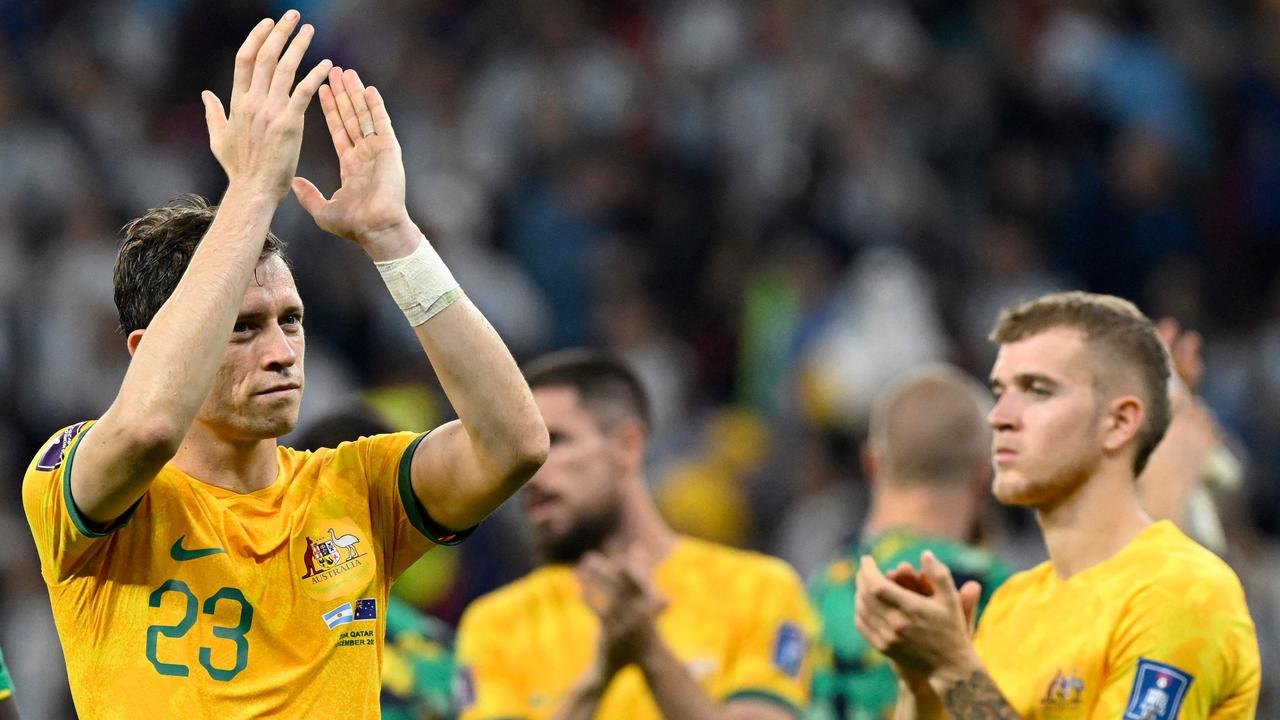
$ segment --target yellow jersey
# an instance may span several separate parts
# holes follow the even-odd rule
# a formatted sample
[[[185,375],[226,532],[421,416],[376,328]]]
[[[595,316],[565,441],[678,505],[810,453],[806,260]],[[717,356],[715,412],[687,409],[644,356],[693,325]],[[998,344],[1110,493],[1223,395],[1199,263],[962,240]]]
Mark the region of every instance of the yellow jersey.
[[[430,546],[434,528],[409,485],[411,457],[422,436],[404,433],[368,437],[312,453],[277,447],[278,476],[271,486],[243,495],[200,482],[170,464],[161,470],[139,502],[102,533],[92,530],[72,501],[70,483],[76,448],[92,423],[79,423],[52,437],[29,466],[23,482],[23,504],[37,547],[65,657],[73,700],[82,720],[114,718],[378,718],[380,667],[389,585]]]
[[[668,603],[657,622],[660,635],[714,702],[727,703],[742,697],[770,700],[796,713],[807,704],[816,622],[799,576],[781,560],[684,537],[654,571],[654,588]],[[458,676],[456,685],[462,720],[548,719],[594,662],[598,646],[599,620],[581,598],[581,586],[570,565],[543,566],[528,576],[475,601],[463,615],[457,637]],[[658,720],[662,717],[638,666],[624,667],[609,684],[598,707],[598,719]]]
[[[1097,718],[1138,720],[1254,718],[1261,676],[1257,638],[1238,577],[1223,561],[1179,531],[1171,522],[1163,521],[1150,526],[1115,556],[1066,580],[1059,579],[1049,561],[1013,577],[997,590],[981,619],[974,646],[996,684],[1022,718]]]

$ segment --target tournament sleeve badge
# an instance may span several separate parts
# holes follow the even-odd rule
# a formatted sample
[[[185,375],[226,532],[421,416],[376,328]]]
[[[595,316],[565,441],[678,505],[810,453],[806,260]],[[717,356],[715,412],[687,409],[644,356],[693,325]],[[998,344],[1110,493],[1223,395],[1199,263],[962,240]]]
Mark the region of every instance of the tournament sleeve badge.
[[[1139,658],[1135,674],[1135,678],[1124,716],[1124,720],[1170,720],[1177,717],[1182,703],[1194,678],[1189,674],[1170,665],[1145,658]]]

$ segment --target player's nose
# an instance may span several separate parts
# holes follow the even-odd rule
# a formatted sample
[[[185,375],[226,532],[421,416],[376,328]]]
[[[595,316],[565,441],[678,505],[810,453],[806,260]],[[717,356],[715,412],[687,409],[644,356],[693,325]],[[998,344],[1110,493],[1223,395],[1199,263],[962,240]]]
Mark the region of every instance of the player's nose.
[[[283,328],[277,325],[263,334],[264,348],[262,358],[263,364],[267,369],[288,368],[297,364],[299,357],[299,352]]]

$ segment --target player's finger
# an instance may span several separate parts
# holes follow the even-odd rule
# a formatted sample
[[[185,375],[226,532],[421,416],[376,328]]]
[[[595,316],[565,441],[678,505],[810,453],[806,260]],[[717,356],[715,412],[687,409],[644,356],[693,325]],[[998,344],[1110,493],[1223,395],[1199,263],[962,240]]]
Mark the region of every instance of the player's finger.
[[[291,188],[300,205],[313,217],[323,210],[328,201],[315,185],[305,178],[295,177],[291,184]]]
[[[259,48],[254,61],[253,74],[248,93],[265,94],[268,90],[281,53],[287,40],[296,26],[300,16],[296,10],[289,10],[282,17]]]
[[[921,566],[924,576],[929,579],[935,592],[944,596],[954,596],[957,592],[952,574],[947,566],[937,559],[932,551],[926,550],[921,554]]]
[[[224,108],[220,100],[213,92],[206,90],[201,93],[210,140],[210,147],[216,151],[220,146],[222,134],[227,124],[227,120]]]
[[[365,88],[357,72],[353,69],[347,69],[344,73],[343,81],[357,118],[359,131],[361,138],[374,134],[376,131],[365,96]]]
[[[330,72],[329,79],[329,84],[334,96],[339,115],[352,144],[356,144],[362,136],[359,128],[359,124],[346,82],[344,72]]]
[[[982,589],[980,583],[974,580],[969,580],[960,588],[959,595],[970,637],[976,629],[977,611]]]
[[[371,86],[366,89],[364,96],[369,108],[375,132],[380,136],[395,137],[393,127],[383,99],[376,87]]]
[[[347,133],[337,109],[336,102],[331,86],[323,85],[318,90],[321,107],[336,151],[340,156],[353,146]],[[332,68],[329,72],[333,72]]]
[[[294,90],[289,102],[289,111],[300,115],[304,113],[312,98],[323,83],[332,63],[329,59],[324,59],[307,74]]]
[[[269,18],[265,18],[256,25],[246,38],[237,52],[235,60],[231,101],[234,106],[238,98],[248,91],[251,83],[255,61],[259,50],[275,25],[274,21]]]
[[[314,36],[314,27],[309,24],[303,24],[288,46],[277,65],[272,77],[269,93],[282,99],[289,96],[294,84],[294,80],[298,68]]]

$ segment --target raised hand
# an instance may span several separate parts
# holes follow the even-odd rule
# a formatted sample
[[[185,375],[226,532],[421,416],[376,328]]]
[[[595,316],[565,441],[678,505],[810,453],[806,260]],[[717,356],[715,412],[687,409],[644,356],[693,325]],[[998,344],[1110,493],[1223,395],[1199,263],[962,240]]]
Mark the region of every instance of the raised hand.
[[[405,175],[401,151],[382,97],[375,87],[364,87],[355,70],[335,68],[329,71],[329,85],[320,88],[319,96],[333,144],[339,160],[341,186],[328,200],[307,178],[295,178],[292,185],[295,195],[320,228],[361,245],[376,260],[393,259],[413,252],[418,236],[405,208]]]
[[[327,58],[317,65],[294,87],[296,71],[314,35],[313,26],[304,24],[285,51],[285,45],[301,18],[296,10],[287,11],[278,23],[266,18],[251,31],[236,55],[229,117],[217,95],[207,90],[202,93],[212,152],[226,173],[231,186],[242,186],[251,191],[269,193],[278,203],[287,193],[297,165],[302,137],[305,111],[332,64]]]

